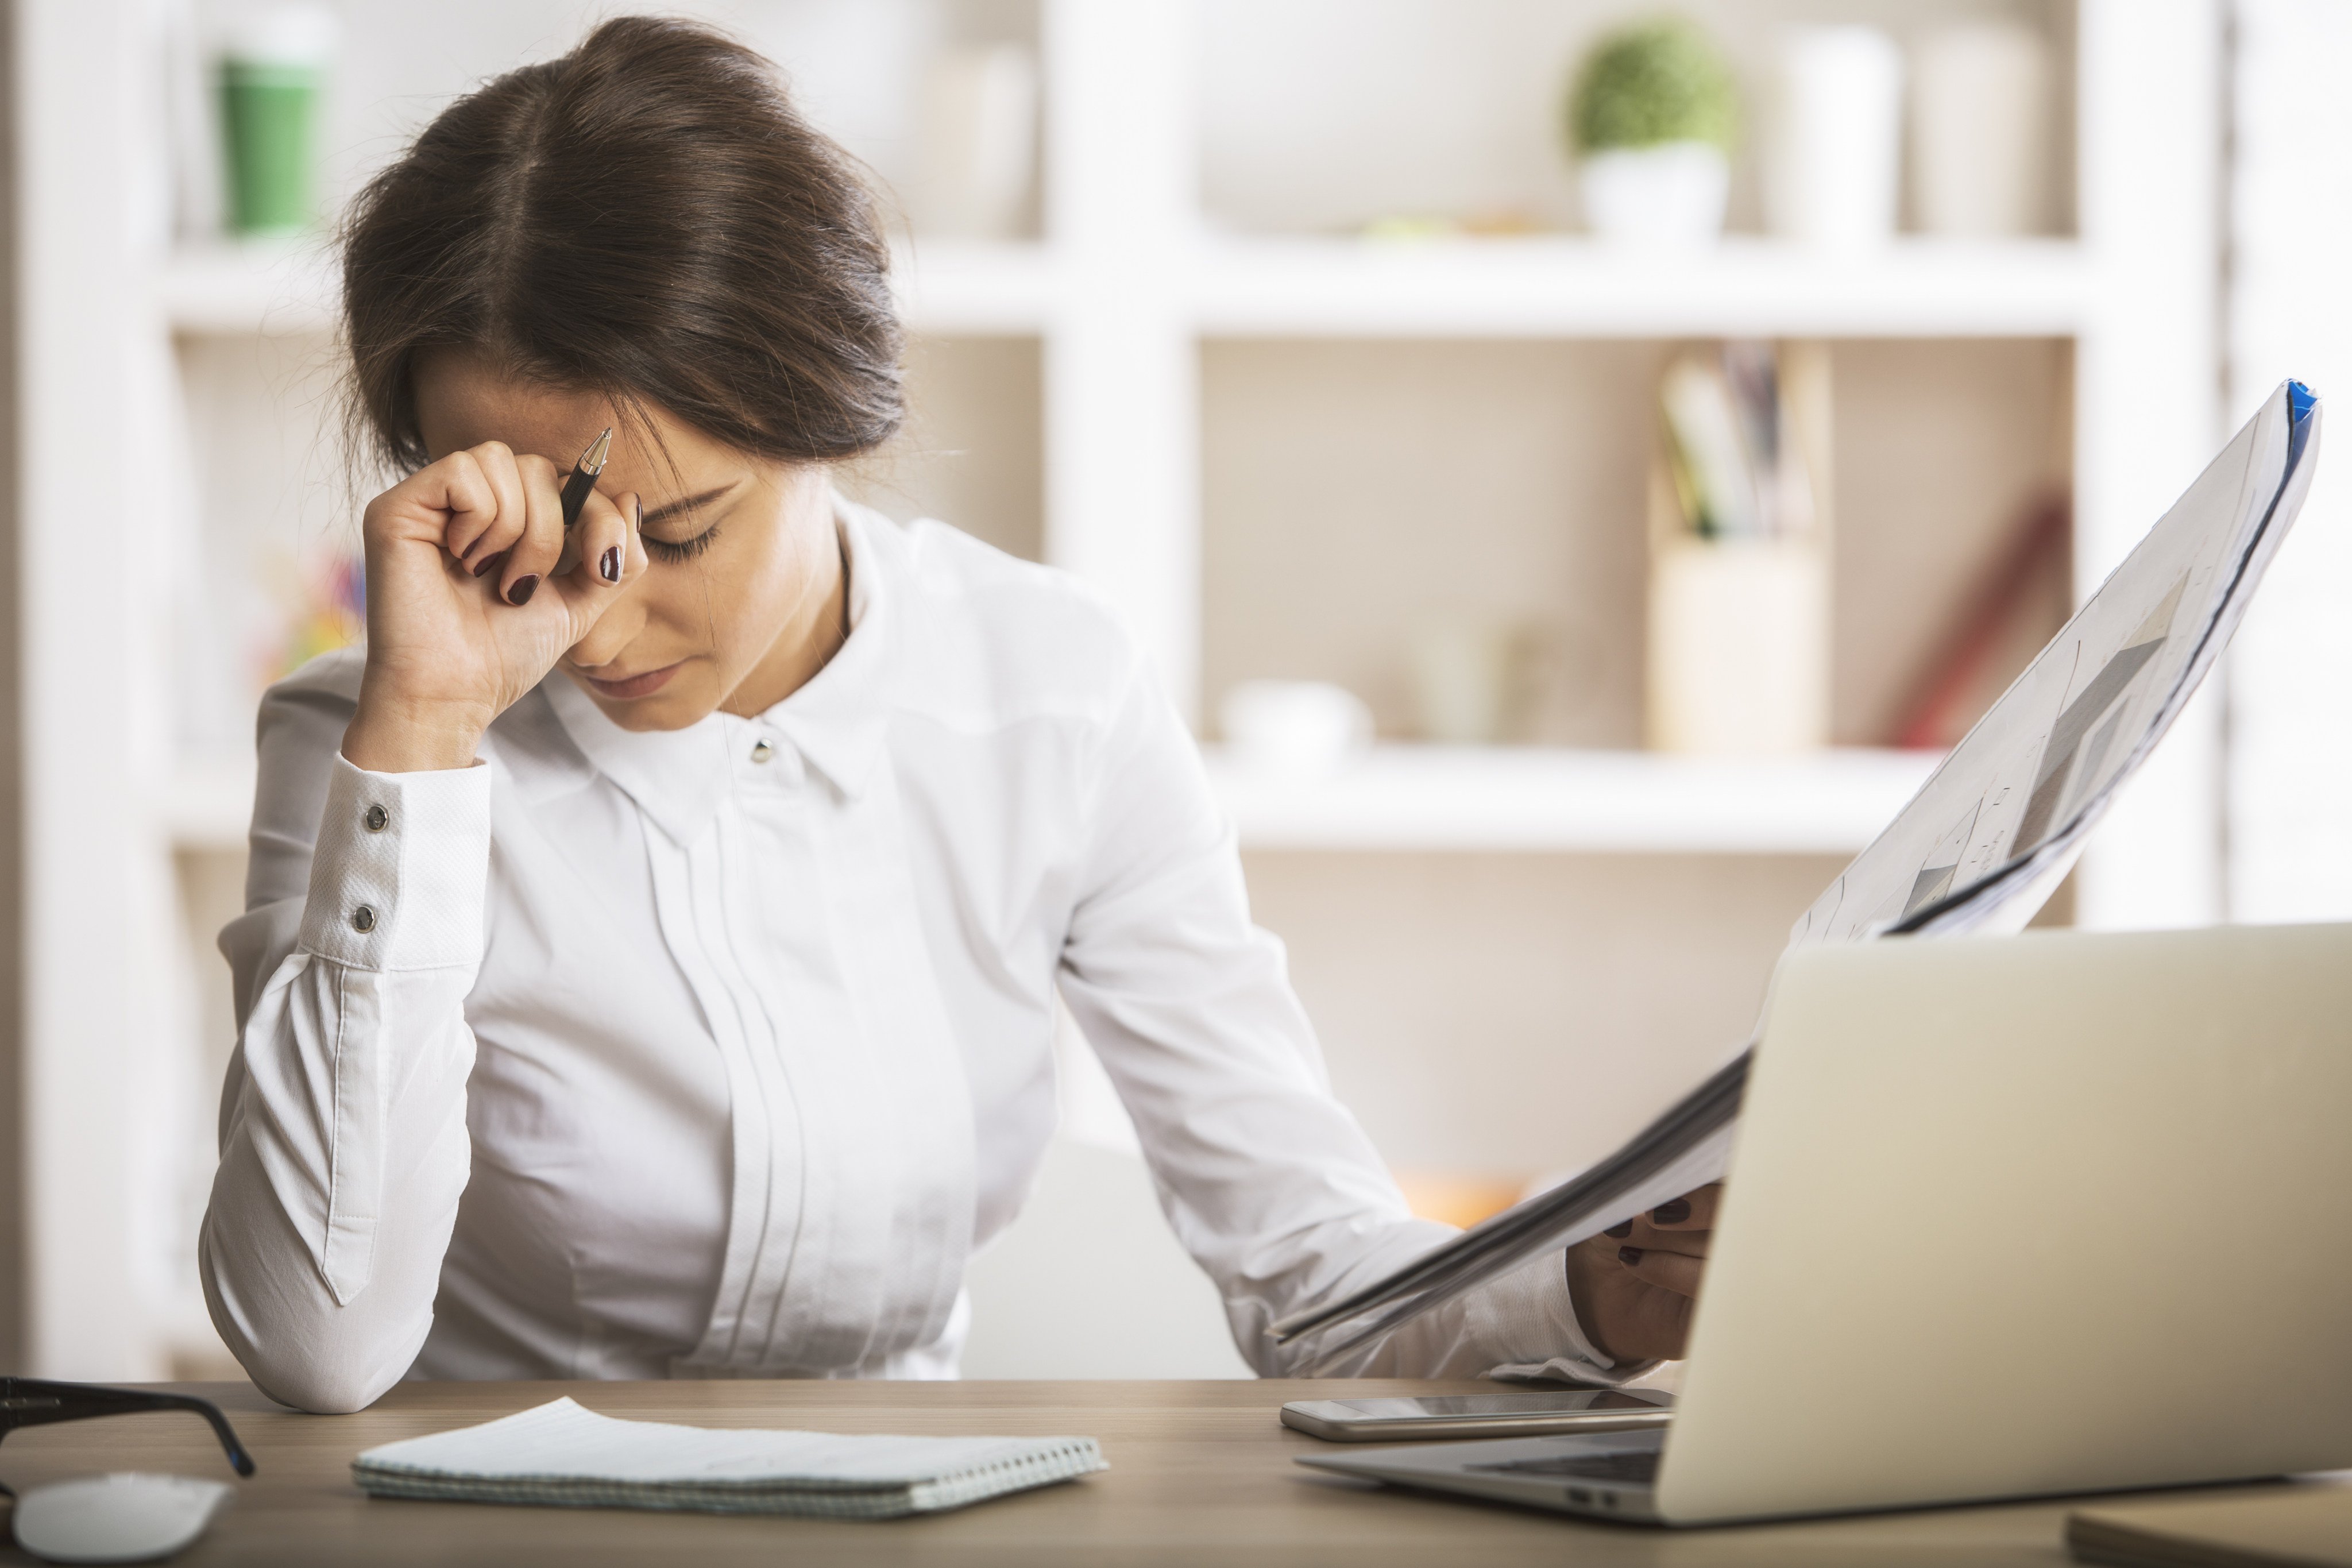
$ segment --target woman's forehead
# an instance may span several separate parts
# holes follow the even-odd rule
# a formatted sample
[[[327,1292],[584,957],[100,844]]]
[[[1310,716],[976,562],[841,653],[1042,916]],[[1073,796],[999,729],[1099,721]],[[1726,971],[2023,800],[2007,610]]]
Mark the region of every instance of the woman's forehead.
[[[625,418],[603,395],[514,376],[476,350],[436,349],[420,356],[414,375],[419,431],[432,458],[497,440],[520,454],[540,455],[563,468],[572,463],[604,428],[613,429],[612,445],[601,488],[608,491],[637,489],[646,493],[693,492],[743,467],[736,455],[655,408],[646,407]]]

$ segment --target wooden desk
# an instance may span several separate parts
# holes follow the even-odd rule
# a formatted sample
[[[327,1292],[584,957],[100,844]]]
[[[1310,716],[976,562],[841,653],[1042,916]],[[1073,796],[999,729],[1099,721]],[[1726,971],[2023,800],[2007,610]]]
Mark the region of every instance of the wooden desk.
[[[1675,1533],[1359,1486],[1292,1465],[1291,1457],[1326,1447],[1277,1425],[1278,1405],[1292,1398],[1492,1389],[1488,1384],[1256,1382],[1015,1383],[735,1382],[625,1384],[404,1384],[361,1415],[324,1418],[284,1412],[244,1384],[173,1385],[219,1403],[255,1456],[259,1472],[201,1543],[176,1561],[185,1564],[481,1564],[858,1563],[1330,1565],[1334,1568],[1476,1563],[1749,1565],[1829,1568],[2063,1563],[2062,1505],[2050,1503]],[[363,1447],[509,1414],[565,1394],[606,1415],[708,1425],[790,1426],[846,1432],[1088,1434],[1100,1439],[1109,1471],[947,1514],[877,1523],[367,1500],[352,1482],[348,1462]],[[0,1479],[16,1488],[109,1469],[162,1469],[234,1479],[210,1432],[192,1415],[155,1414],[20,1431],[0,1445]]]

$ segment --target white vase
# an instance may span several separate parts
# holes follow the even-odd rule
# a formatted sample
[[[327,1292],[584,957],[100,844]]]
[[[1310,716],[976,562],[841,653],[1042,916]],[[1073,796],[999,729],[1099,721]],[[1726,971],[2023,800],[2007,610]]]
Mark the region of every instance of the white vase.
[[[1037,73],[1034,53],[1019,44],[994,44],[948,50],[932,62],[925,77],[920,116],[921,167],[914,215],[919,228],[932,237],[986,239],[1014,238],[1030,195],[1036,157]]]
[[[1580,188],[1587,226],[1609,242],[1652,249],[1691,249],[1712,244],[1721,234],[1729,181],[1728,163],[1721,149],[1704,142],[1676,142],[1643,148],[1614,149],[1585,155],[1580,163]]]
[[[1425,741],[1450,745],[1488,745],[1502,742],[1510,727],[1523,660],[1523,637],[1508,623],[1485,618],[1443,616],[1418,626],[1408,647],[1411,684],[1422,736]]]
[[[1794,27],[1782,37],[1769,123],[1765,189],[1770,227],[1777,235],[1835,251],[1865,249],[1885,243],[1895,231],[1898,200],[1902,121],[1903,58],[1892,37],[1874,28],[1853,26]]]
[[[2052,67],[2048,44],[2036,30],[2015,21],[1990,19],[1953,24],[1929,34],[1915,46],[1910,128],[1914,207],[1920,229],[1928,234],[1972,237],[2016,236],[2039,232],[2045,226],[2049,173],[2052,165]]]

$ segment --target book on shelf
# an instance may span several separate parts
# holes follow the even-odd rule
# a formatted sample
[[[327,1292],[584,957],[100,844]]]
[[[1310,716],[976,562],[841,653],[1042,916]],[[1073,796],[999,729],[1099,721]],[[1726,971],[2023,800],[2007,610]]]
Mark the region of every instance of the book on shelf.
[[[1816,483],[1783,393],[1783,354],[1771,344],[1734,340],[1712,351],[1686,350],[1670,362],[1660,386],[1665,456],[1683,532],[1701,540],[1798,540],[1813,533]]]
[[[1958,741],[2021,666],[2052,622],[2062,619],[2067,593],[2071,508],[2065,494],[2050,491],[2028,502],[1998,554],[1965,595],[1958,613],[1906,690],[1886,739],[1901,749],[1947,750]]]

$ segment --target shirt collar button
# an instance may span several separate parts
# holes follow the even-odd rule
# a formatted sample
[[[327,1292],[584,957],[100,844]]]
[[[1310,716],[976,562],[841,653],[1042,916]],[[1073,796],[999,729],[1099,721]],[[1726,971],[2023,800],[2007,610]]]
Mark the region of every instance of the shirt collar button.
[[[764,764],[770,761],[774,754],[775,748],[770,741],[764,738],[757,741],[751,750],[751,760],[755,763]]]

